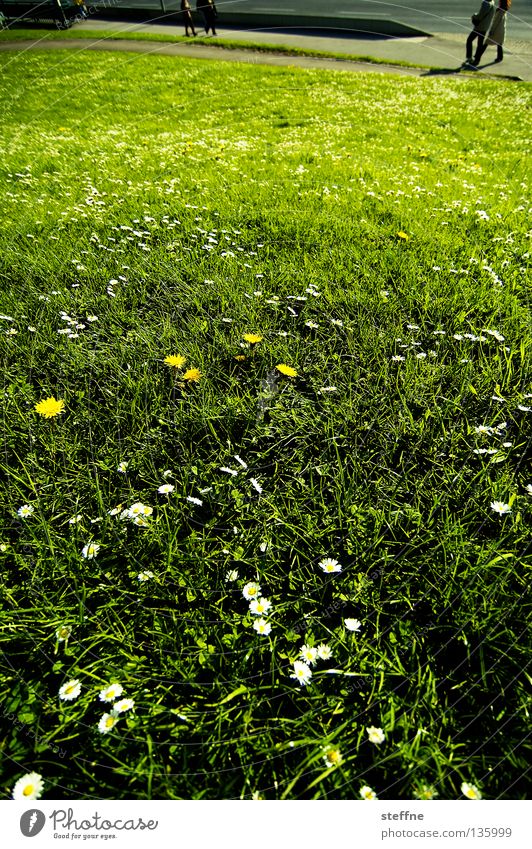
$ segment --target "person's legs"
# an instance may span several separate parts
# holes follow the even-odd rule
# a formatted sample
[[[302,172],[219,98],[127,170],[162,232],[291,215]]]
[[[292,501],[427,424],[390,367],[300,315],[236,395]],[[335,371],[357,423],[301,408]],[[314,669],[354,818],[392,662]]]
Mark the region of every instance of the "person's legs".
[[[473,44],[475,40],[478,36],[477,32],[473,30],[468,37],[466,43],[466,61],[471,61],[473,54]]]
[[[497,45],[497,57],[495,61],[499,62],[503,61],[503,49],[502,45]]]
[[[480,35],[479,34],[478,39],[477,46],[474,59],[472,60],[472,64],[477,65],[480,61],[488,45],[487,41],[485,41],[484,36]]]

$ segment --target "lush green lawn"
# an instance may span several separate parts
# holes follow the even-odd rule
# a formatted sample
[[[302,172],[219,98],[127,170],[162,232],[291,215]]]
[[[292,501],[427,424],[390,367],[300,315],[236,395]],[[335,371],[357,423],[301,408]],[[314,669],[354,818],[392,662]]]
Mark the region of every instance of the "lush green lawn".
[[[526,548],[531,515],[530,426],[529,197],[525,157],[530,87],[482,80],[414,79],[266,68],[145,56],[59,52],[1,56],[0,264],[3,415],[0,552],[4,795],[25,772],[43,775],[45,797],[236,798],[356,798],[369,786],[380,798],[459,797],[463,781],[473,783],[486,798],[522,798],[527,794],[529,557]],[[107,734],[97,727],[113,706],[98,694],[115,681],[135,703]],[[261,635],[242,591],[252,581],[271,603]],[[312,677],[306,686],[291,677],[303,643],[310,647]],[[49,396],[64,401],[64,411],[46,419],[34,407]],[[140,503],[153,510],[142,525],[120,512]],[[81,683],[79,697],[60,700],[59,689],[73,678]],[[319,564],[326,557],[339,561],[342,571],[325,573]],[[163,362],[170,355],[187,357],[181,369]],[[385,733],[381,744],[367,738],[372,725]],[[330,646],[331,659],[314,658],[318,645]],[[73,629],[67,642],[55,640],[62,626]],[[92,559],[81,553],[90,542],[100,547]],[[183,380],[187,369],[200,369],[200,380]],[[510,504],[510,513],[495,513],[493,502]],[[247,332],[263,336],[255,345],[242,340]],[[298,375],[282,376],[279,364],[289,365]],[[345,620],[360,619],[359,631],[348,630]]]

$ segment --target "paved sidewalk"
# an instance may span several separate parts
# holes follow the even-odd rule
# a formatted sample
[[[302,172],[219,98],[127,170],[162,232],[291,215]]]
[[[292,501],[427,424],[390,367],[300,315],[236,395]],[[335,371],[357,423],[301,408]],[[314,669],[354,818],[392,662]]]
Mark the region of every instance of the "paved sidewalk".
[[[311,31],[307,35],[301,31],[241,30],[225,29],[221,26],[212,46],[196,45],[191,37],[190,43],[176,44],[158,42],[105,39],[85,40],[60,39],[39,42],[0,42],[0,50],[27,49],[32,46],[47,49],[58,47],[77,49],[123,50],[141,53],[155,53],[263,64],[329,68],[351,71],[391,72],[419,76],[439,73],[418,69],[393,67],[393,62],[398,60],[440,68],[442,74],[461,74],[465,80],[468,76],[460,69],[465,56],[464,46],[467,31],[462,39],[455,34],[438,33],[431,37],[396,38],[376,37],[349,37],[338,31],[332,33]],[[477,76],[488,75],[532,82],[532,42],[513,42],[509,39],[505,49],[505,59],[501,64],[493,63],[496,53],[495,48],[489,47],[478,70],[469,72]],[[355,62],[234,50],[225,50],[215,47],[214,43],[223,44],[224,39],[298,47],[322,51],[374,57],[392,63],[388,65],[374,65]],[[110,30],[117,32],[142,32],[171,35],[184,35],[181,24],[125,22],[92,18],[75,26],[76,30]]]
[[[409,38],[372,37],[361,34],[347,35],[341,31],[328,32],[281,30],[259,30],[225,29],[221,17],[221,26],[217,27],[218,37],[212,40],[221,42],[225,39],[289,46],[362,56],[368,56],[393,62],[397,60],[452,70],[459,68],[465,58],[465,42],[470,28],[465,28],[463,38],[456,34],[436,33],[431,37],[418,36]],[[507,40],[504,62],[492,65],[497,49],[489,47],[476,74],[486,73],[532,81],[532,42],[513,42],[511,38]],[[126,30],[132,32],[151,32],[160,34],[185,35],[181,22],[171,23],[172,15],[170,21],[141,23],[96,19],[91,19],[76,26],[76,28]]]

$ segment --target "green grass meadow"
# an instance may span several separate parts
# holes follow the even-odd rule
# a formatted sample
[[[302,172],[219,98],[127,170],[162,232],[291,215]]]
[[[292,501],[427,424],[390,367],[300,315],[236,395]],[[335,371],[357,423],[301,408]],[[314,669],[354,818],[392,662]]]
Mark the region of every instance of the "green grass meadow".
[[[3,434],[0,457],[0,678],[3,798],[29,772],[43,776],[43,798],[226,799],[360,799],[451,799],[464,798],[464,781],[485,799],[525,799],[530,789],[530,520],[532,515],[529,159],[531,88],[525,84],[479,79],[356,74],[152,56],[58,50],[0,54],[0,339]],[[116,681],[134,705],[119,711],[98,695]],[[260,618],[250,610],[249,583],[272,604]],[[62,412],[47,419],[34,408],[50,396],[65,403]],[[293,678],[304,645],[307,683]],[[325,572],[319,564],[334,559],[342,571]],[[164,360],[179,354],[187,360],[179,369]],[[77,698],[59,698],[70,681]]]

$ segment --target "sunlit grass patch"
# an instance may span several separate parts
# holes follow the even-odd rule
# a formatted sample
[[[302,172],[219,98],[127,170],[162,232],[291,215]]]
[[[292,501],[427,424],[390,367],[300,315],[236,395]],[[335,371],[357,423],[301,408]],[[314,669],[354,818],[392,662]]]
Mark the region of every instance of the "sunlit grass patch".
[[[0,547],[3,664],[1,680],[7,726],[4,796],[57,798],[63,788],[86,797],[181,798],[520,798],[526,796],[528,541],[531,506],[530,450],[529,195],[524,150],[530,89],[482,80],[405,79],[195,62],[159,57],[60,52],[2,57],[1,260],[0,342],[3,368]]]

